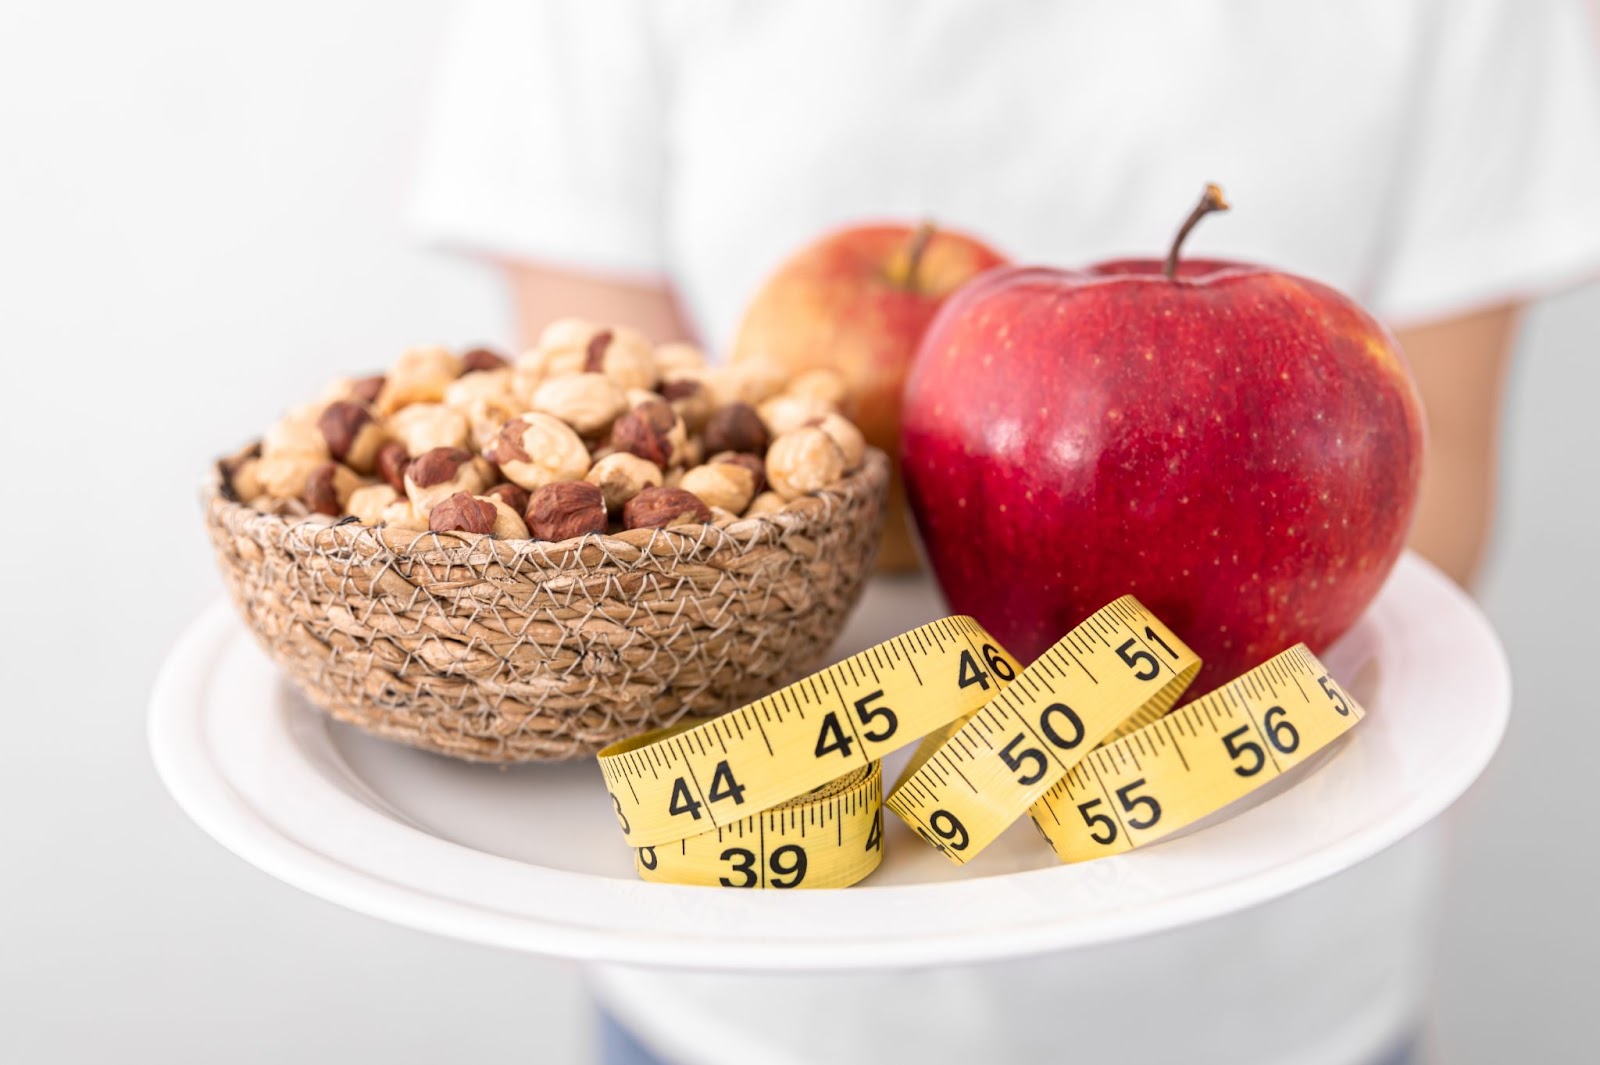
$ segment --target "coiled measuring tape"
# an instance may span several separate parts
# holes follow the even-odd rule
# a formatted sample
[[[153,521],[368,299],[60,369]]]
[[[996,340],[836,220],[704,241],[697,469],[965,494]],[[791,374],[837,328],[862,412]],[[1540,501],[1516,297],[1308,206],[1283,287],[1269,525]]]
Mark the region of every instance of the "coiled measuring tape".
[[[882,860],[882,804],[892,809],[925,839],[958,864],[972,858],[1027,810],[1061,861],[1079,861],[1149,842],[1205,816],[1326,746],[1362,717],[1362,711],[1300,645],[1170,716],[1164,716],[1200,668],[1199,657],[1132,597],[1123,597],[1089,617],[1025,670],[973,618],[956,616],[914,629],[710,722],[652,732],[608,747],[598,754],[602,775],[640,875],[645,879],[732,887],[777,888],[846,886],[866,876]],[[882,803],[879,758],[919,738],[923,739],[886,803]]]

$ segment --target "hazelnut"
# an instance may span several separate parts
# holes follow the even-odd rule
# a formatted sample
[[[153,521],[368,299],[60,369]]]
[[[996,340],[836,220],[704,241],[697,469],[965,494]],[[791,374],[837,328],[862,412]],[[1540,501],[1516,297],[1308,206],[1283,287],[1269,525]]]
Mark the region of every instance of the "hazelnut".
[[[750,503],[756,493],[756,476],[743,465],[732,463],[716,463],[693,467],[685,472],[679,487],[694,494],[711,507],[719,507],[736,514],[743,511]]]
[[[328,404],[318,419],[318,427],[333,458],[361,473],[371,473],[375,468],[379,450],[386,440],[385,434],[366,407],[355,402],[341,400]]]
[[[653,347],[643,335],[633,330],[621,327],[615,327],[594,334],[585,347],[584,371],[603,374],[622,388],[653,389],[659,377]]]
[[[771,439],[768,427],[754,408],[744,403],[734,403],[717,410],[707,421],[702,436],[706,449],[714,453],[724,451],[746,452],[759,455],[765,454]]]
[[[787,382],[788,372],[771,361],[757,359],[716,367],[707,372],[704,379],[713,394],[717,406],[724,406],[732,402],[759,403],[778,393]]]
[[[772,491],[765,491],[756,496],[744,513],[745,517],[754,517],[776,513],[784,509],[786,502],[783,497]]]
[[[663,473],[656,464],[629,452],[617,452],[605,456],[596,461],[587,474],[586,481],[601,490],[607,509],[618,513],[625,503],[645,487],[660,486],[663,482]]]
[[[464,448],[470,441],[469,425],[466,416],[458,411],[438,403],[416,403],[405,408],[386,419],[385,427],[391,435],[402,443],[410,454],[417,455],[436,448]]]
[[[780,435],[801,427],[834,411],[832,406],[814,399],[789,395],[782,395],[763,402],[758,409],[762,419],[774,435]]]
[[[561,541],[589,534],[604,533],[607,527],[607,509],[601,490],[588,482],[563,482],[546,485],[531,493],[525,512],[526,522],[531,536],[538,540]]]
[[[581,439],[568,425],[553,416],[538,412],[529,412],[505,424],[485,451],[485,457],[499,466],[505,478],[531,491],[550,483],[581,479],[588,471],[590,464],[589,452]]]
[[[622,521],[625,528],[665,528],[676,525],[711,522],[713,516],[705,503],[692,493],[681,488],[663,486],[644,488],[624,505]]]
[[[379,447],[375,462],[375,468],[378,475],[398,493],[405,493],[404,479],[405,470],[410,461],[409,453],[401,442],[390,440]]]
[[[228,486],[232,489],[233,497],[242,503],[248,503],[264,494],[264,490],[259,474],[260,457],[251,456],[240,459],[227,460],[220,464]]]
[[[374,375],[356,378],[341,378],[329,384],[324,390],[321,398],[326,402],[348,401],[364,405],[372,404],[381,390],[385,379],[383,375]]]
[[[475,494],[487,489],[493,479],[485,464],[463,448],[439,447],[425,452],[407,465],[404,477],[405,492],[418,516],[427,516],[434,506],[455,493]]]
[[[784,394],[803,399],[815,400],[833,409],[843,409],[848,397],[848,389],[844,378],[838,371],[828,368],[816,368],[802,373],[792,379],[784,389]]]
[[[448,384],[461,374],[462,361],[444,347],[417,347],[406,351],[391,368],[375,401],[375,407],[382,415],[388,415],[414,403],[436,403],[440,401]]]
[[[304,485],[302,497],[311,511],[331,516],[339,516],[346,513],[346,506],[351,495],[364,484],[355,472],[344,465],[334,462],[325,462],[313,469],[308,475]]]
[[[429,515],[428,528],[434,532],[465,532],[508,539],[527,539],[528,531],[522,518],[500,499],[486,496],[475,496],[467,492],[458,492],[443,500],[433,507]]]
[[[844,457],[846,473],[853,472],[861,467],[865,460],[866,442],[863,434],[853,423],[838,413],[829,413],[807,424],[820,428],[834,440]]]
[[[372,526],[381,523],[387,507],[404,499],[394,488],[387,484],[361,486],[351,493],[345,505],[345,512],[356,517],[362,524]]]
[[[696,372],[676,371],[668,374],[658,386],[657,390],[662,398],[668,401],[691,432],[700,432],[716,409],[712,394]]]
[[[595,435],[606,429],[628,406],[624,392],[613,380],[601,373],[585,372],[551,379],[541,384],[533,393],[532,404],[534,409],[557,417],[584,435]]]
[[[483,494],[487,497],[498,498],[519,515],[525,512],[529,498],[529,492],[520,486],[509,482],[502,482],[491,487]]]
[[[688,442],[687,430],[668,403],[658,398],[640,405],[617,418],[612,427],[609,444],[612,449],[631,453],[651,462],[664,469],[681,461]]]
[[[298,498],[302,496],[310,476],[316,469],[328,461],[326,455],[302,452],[280,452],[263,456],[254,466],[254,473],[261,491],[257,498],[267,497],[276,500]]]
[[[475,347],[462,354],[461,361],[464,373],[491,371],[507,368],[509,364],[506,358],[493,349],[486,347]]]
[[[773,442],[766,456],[767,480],[774,490],[787,501],[810,493],[837,482],[845,472],[845,457],[833,438],[820,428],[807,426],[779,436]]]
[[[384,508],[381,516],[382,524],[390,528],[418,532],[428,531],[429,526],[427,517],[418,513],[408,499],[401,498]]]
[[[489,399],[509,403],[516,402],[512,384],[513,372],[509,367],[468,372],[450,383],[445,390],[442,401],[447,407],[465,412],[476,402],[482,399]]]
[[[283,417],[264,434],[261,443],[262,456],[293,453],[315,455],[326,459],[329,455],[328,445],[318,424],[322,409],[322,404],[314,404],[295,409]]]
[[[749,453],[739,452],[719,452],[707,460],[707,464],[727,463],[741,466],[750,471],[755,479],[755,491],[759,493],[766,489],[765,464],[761,458]]]
[[[686,342],[673,342],[656,347],[654,354],[657,367],[663,376],[677,370],[701,370],[706,368],[707,362],[705,355],[696,345]]]

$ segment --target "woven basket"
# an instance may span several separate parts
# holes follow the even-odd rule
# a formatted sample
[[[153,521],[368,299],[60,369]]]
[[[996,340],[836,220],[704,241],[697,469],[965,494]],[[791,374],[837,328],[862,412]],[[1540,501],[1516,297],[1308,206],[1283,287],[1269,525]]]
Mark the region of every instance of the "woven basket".
[[[776,514],[712,525],[587,536],[558,543],[502,540],[463,533],[419,533],[264,514],[228,499],[219,476],[204,493],[207,524],[231,597],[257,638],[309,700],[336,718],[406,744],[473,761],[518,762],[573,759],[649,728],[724,712],[813,670],[838,635],[873,565],[882,527],[889,462],[874,449],[862,469],[829,490],[796,500]]]

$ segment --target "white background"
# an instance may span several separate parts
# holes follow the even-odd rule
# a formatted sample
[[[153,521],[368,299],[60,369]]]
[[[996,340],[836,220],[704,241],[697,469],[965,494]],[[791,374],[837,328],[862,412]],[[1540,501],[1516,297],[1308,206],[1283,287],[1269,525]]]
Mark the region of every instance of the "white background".
[[[232,858],[186,821],[160,789],[143,746],[144,702],[161,656],[187,620],[219,592],[195,501],[204,465],[340,370],[379,365],[412,341],[508,339],[506,304],[491,274],[415,250],[402,217],[429,68],[446,9],[437,4],[283,2],[275,5],[26,3],[0,5],[0,414],[4,660],[0,840],[0,1060],[20,1062],[157,1061],[176,1062],[580,1060],[592,1041],[574,969],[404,932],[305,897]],[[1511,390],[1500,536],[1482,597],[1511,650],[1519,695],[1506,749],[1454,818],[1456,853],[1445,906],[1433,1034],[1440,1062],[1560,1061],[1586,1046],[1600,929],[1592,911],[1593,750],[1600,750],[1600,716],[1582,682],[1593,658],[1599,585],[1595,391],[1600,388],[1600,289],[1591,287],[1538,307],[1525,328]]]

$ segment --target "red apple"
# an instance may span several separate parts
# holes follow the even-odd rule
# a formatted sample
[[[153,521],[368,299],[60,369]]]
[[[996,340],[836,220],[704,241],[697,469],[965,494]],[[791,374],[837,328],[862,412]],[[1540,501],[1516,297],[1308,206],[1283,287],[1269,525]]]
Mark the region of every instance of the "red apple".
[[[841,229],[800,250],[774,273],[749,306],[734,344],[733,359],[760,358],[773,360],[793,371],[830,367],[843,375],[851,398],[847,412],[862,430],[868,442],[894,457],[899,452],[900,399],[909,367],[923,333],[947,295],[974,276],[1006,260],[974,237],[925,225],[882,224]],[[894,469],[885,536],[878,558],[881,569],[912,569],[918,565],[909,535],[898,468]]]
[[[1417,494],[1423,451],[1423,413],[1396,341],[1353,301],[1325,285],[1257,265],[1177,259],[1179,244],[1199,216],[1226,207],[1214,186],[1180,231],[1167,260],[1110,261],[1080,272],[1043,268],[1000,269],[958,292],[932,324],[917,356],[905,393],[902,457],[907,493],[933,570],[953,610],[974,615],[1021,660],[1032,660],[1095,608],[1131,592],[1189,643],[1206,661],[1196,696],[1300,640],[1319,650],[1346,630],[1376,594],[1403,547]]]

